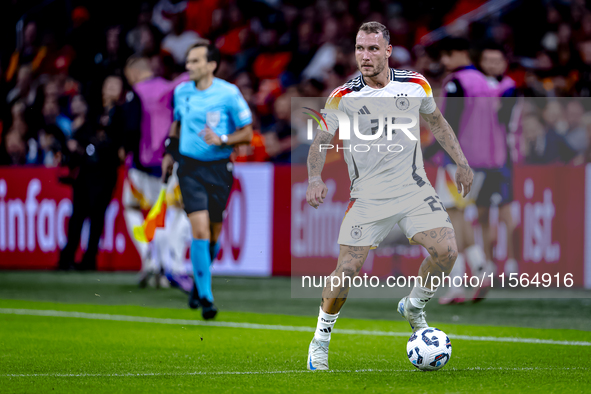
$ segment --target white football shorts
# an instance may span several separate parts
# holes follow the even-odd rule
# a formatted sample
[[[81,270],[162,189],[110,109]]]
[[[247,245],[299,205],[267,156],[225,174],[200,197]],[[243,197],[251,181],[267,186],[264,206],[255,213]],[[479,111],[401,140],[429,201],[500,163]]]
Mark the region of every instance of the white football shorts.
[[[370,246],[375,249],[390,232],[397,223],[411,243],[414,235],[420,232],[442,227],[454,228],[446,211],[433,187],[429,184],[425,184],[418,192],[391,199],[352,199],[349,204],[339,232],[338,244],[353,246]]]

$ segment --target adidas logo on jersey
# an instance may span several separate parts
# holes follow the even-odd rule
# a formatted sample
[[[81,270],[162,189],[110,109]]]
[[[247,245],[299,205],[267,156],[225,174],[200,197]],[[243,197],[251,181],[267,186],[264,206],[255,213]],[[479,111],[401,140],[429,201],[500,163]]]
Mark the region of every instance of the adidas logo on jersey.
[[[364,105],[358,112],[360,114],[365,115],[370,114],[370,112],[368,108]]]

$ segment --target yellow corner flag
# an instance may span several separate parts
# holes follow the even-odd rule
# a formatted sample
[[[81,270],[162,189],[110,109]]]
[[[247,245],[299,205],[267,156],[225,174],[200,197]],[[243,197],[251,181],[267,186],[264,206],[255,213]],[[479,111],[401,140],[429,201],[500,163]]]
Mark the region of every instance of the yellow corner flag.
[[[163,228],[165,224],[165,219],[167,206],[166,199],[166,193],[167,189],[165,184],[161,190],[157,200],[150,210],[142,225],[138,226],[134,226],[133,231],[134,238],[140,242],[150,242],[154,237],[155,232],[157,228]]]

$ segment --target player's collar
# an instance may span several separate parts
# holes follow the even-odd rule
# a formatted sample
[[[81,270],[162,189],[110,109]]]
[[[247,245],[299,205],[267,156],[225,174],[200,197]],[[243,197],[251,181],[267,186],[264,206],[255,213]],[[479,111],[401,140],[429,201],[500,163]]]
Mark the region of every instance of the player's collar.
[[[395,72],[393,68],[390,68],[389,79],[385,86],[387,86],[390,82],[395,80],[395,76],[394,72]],[[360,75],[360,79],[362,87],[363,88],[367,85],[364,79],[363,75]]]

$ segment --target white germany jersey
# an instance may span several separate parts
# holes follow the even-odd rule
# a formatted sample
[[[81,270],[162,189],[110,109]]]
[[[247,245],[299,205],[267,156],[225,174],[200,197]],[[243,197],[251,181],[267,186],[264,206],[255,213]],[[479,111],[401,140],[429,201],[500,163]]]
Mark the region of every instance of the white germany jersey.
[[[376,199],[393,198],[415,192],[428,182],[424,168],[420,143],[420,113],[433,113],[436,108],[430,85],[422,75],[416,72],[390,69],[390,82],[384,88],[376,89],[367,86],[362,76],[356,77],[332,92],[326,103],[325,109],[337,109],[346,114],[350,122],[350,139],[343,138],[343,129],[340,133],[343,142],[344,155],[351,181],[351,198]],[[334,135],[339,128],[338,114],[325,113],[326,126],[322,124],[322,131],[328,126],[328,132]],[[356,123],[359,129],[355,133]],[[390,132],[388,136],[388,123]]]

